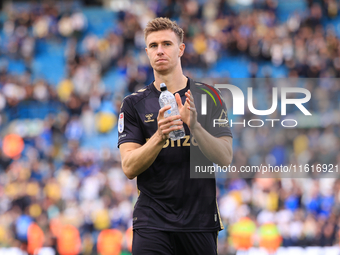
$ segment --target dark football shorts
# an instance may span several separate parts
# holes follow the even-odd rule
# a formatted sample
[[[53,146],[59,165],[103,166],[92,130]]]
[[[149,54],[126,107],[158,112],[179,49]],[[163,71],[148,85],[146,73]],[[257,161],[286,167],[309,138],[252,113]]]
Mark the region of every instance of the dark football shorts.
[[[217,237],[218,233],[217,231],[211,232],[170,232],[151,229],[134,229],[133,232],[133,238],[132,255],[202,255],[217,255]]]

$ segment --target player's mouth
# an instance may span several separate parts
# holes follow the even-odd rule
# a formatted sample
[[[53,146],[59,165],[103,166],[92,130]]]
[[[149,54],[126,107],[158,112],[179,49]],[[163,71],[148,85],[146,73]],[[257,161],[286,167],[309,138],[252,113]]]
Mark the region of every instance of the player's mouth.
[[[159,59],[155,61],[157,62],[156,63],[162,62],[166,62],[168,60],[164,59]]]

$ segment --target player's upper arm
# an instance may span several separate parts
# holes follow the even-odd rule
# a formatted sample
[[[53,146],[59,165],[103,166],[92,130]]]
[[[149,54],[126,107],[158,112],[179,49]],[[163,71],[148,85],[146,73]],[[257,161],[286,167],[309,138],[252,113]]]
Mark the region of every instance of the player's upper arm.
[[[232,146],[233,138],[230,136],[222,136],[218,138],[224,141],[225,141],[226,147],[227,147],[228,155],[227,161],[228,161],[226,165],[229,165],[232,161],[233,155]]]
[[[133,179],[133,177],[131,176],[129,168],[127,167],[127,163],[129,156],[132,151],[141,147],[142,145],[137,143],[131,142],[128,142],[124,143],[119,146],[121,157],[122,164],[122,168],[124,173],[129,179]]]
[[[231,145],[232,145],[233,138],[230,136],[222,136],[218,138],[221,139],[225,141]]]

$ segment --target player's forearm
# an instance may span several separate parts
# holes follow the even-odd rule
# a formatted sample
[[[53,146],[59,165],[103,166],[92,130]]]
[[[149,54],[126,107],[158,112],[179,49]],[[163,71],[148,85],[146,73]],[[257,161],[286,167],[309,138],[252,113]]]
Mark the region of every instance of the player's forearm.
[[[162,148],[164,144],[164,140],[156,133],[141,147],[136,149],[129,152],[122,162],[122,167],[125,174],[130,180],[142,173],[152,165]]]
[[[205,156],[211,161],[221,166],[227,166],[231,163],[233,155],[232,148],[232,140],[220,138],[215,137],[210,134],[197,122],[195,129],[191,131],[200,149]]]

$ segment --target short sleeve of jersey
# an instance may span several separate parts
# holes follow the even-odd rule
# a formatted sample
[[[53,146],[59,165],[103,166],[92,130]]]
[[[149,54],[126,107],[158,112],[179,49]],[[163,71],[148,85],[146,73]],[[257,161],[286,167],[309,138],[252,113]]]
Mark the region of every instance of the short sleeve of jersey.
[[[210,109],[208,115],[208,120],[206,123],[207,126],[206,129],[210,134],[216,137],[227,136],[233,137],[230,128],[227,108],[223,98],[219,90],[215,89],[220,93],[218,93],[219,97],[215,104],[212,100],[208,100],[208,104],[211,106],[207,109]]]
[[[126,97],[123,101],[121,107],[119,116],[118,121],[118,147],[122,144],[128,142],[134,142],[142,145],[145,143],[145,139],[141,128],[139,124],[138,116],[135,110],[129,97]]]

